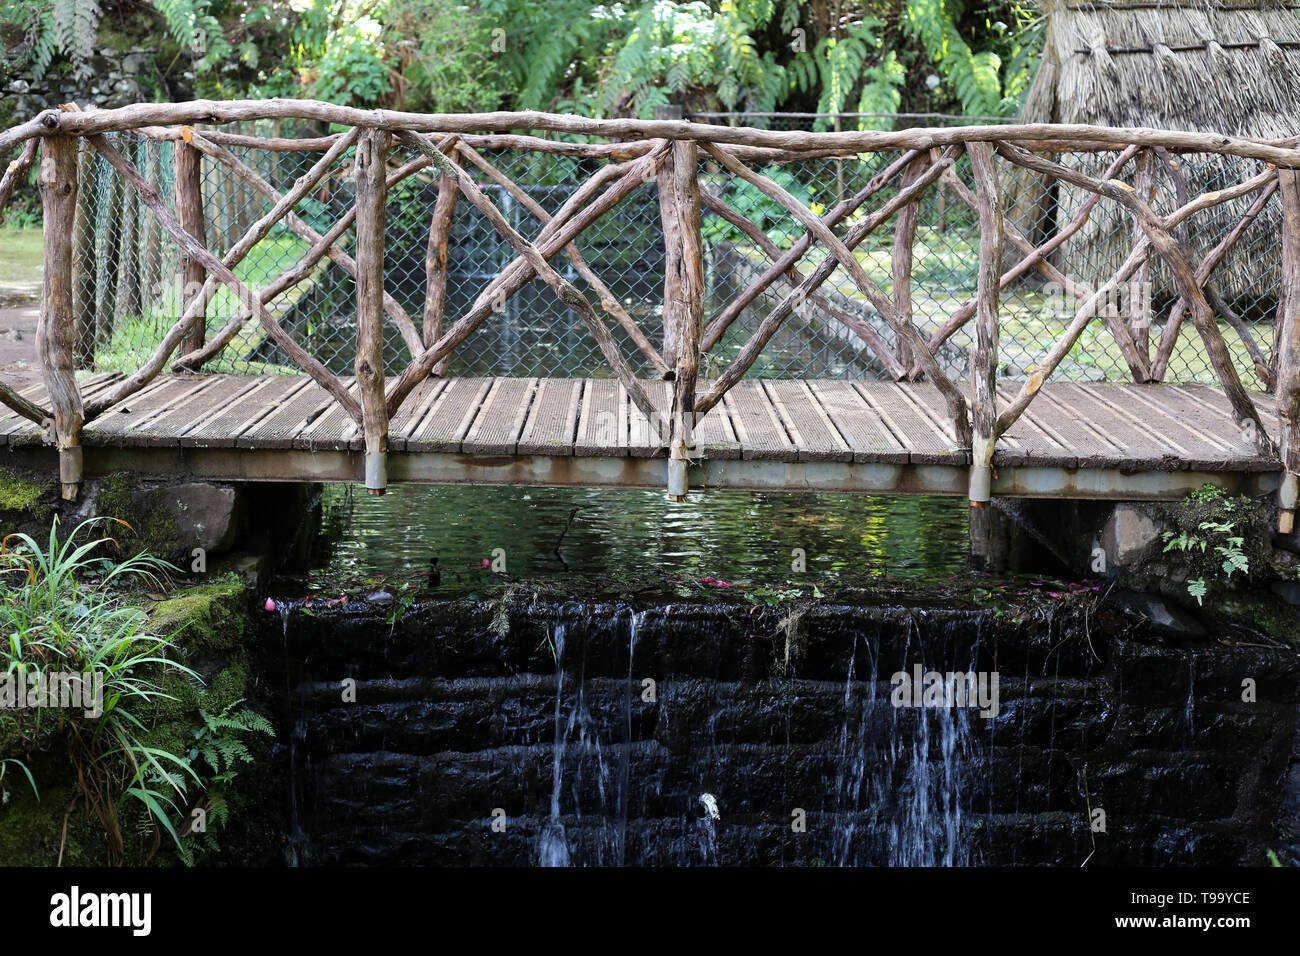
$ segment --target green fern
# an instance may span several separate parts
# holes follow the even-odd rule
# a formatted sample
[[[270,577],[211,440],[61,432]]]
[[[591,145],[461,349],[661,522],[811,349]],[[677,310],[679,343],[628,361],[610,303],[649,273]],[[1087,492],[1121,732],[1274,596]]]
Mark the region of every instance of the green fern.
[[[38,17],[38,33],[33,46],[33,74],[38,81],[45,74],[56,54],[62,54],[68,59],[77,80],[87,80],[92,74],[89,61],[94,54],[101,11],[96,0],[54,0]]]
[[[963,13],[960,0],[907,0],[903,21],[906,30],[920,42],[927,55],[948,81],[963,110],[969,115],[1007,115],[1015,112],[1026,90],[1034,59],[1032,52],[1041,38],[1038,32],[1020,38],[1014,46],[1016,54],[1006,70],[1000,56],[991,50],[974,51],[956,25]],[[1035,21],[1013,3],[1013,15],[1024,22],[1016,24],[1028,31]],[[989,34],[998,34],[995,25],[986,21]]]

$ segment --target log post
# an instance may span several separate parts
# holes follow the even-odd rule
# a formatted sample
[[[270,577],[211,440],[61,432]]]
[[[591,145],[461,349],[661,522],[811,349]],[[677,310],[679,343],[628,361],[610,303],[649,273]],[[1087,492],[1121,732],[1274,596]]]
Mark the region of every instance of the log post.
[[[62,499],[76,501],[82,476],[81,432],[84,421],[82,404],[75,375],[76,321],[73,293],[73,247],[78,188],[76,138],[56,134],[43,141],[39,183],[43,206],[44,270],[43,291],[37,333],[37,350],[53,413],[53,430],[58,449]]]
[[[1280,451],[1284,469],[1279,492],[1278,531],[1287,535],[1294,531],[1294,516],[1300,484],[1300,174],[1291,169],[1278,169],[1278,178],[1283,210],[1281,229],[1282,262],[1278,312],[1276,403],[1281,426]]]
[[[668,497],[677,502],[686,500],[690,451],[694,445],[695,397],[704,311],[704,271],[697,147],[693,141],[674,141],[659,175],[659,200],[665,240],[665,281],[663,315],[666,348],[670,340],[674,346],[672,405],[667,432],[669,453],[668,474]]]
[[[1149,275],[1150,261],[1143,263],[1129,283],[1127,320],[1138,353],[1149,366],[1150,362],[1151,291]],[[1154,173],[1154,158],[1149,150],[1142,150],[1135,156],[1135,187],[1142,201],[1149,205],[1153,203],[1155,190]],[[1142,234],[1141,226],[1135,216],[1132,230],[1133,242],[1137,241]]]
[[[675,149],[670,151],[657,175],[657,185],[665,251],[664,271],[665,275],[665,301],[663,317],[663,333],[660,351],[661,356],[669,368],[675,368],[678,348],[678,327],[670,318],[668,310],[670,287],[674,281],[673,276],[681,272],[682,238],[679,233],[681,222],[667,197],[674,191],[674,158],[677,154]],[[682,107],[669,105],[654,107],[654,119],[659,120],[680,120],[684,117]]]
[[[444,325],[449,240],[460,190],[456,178],[450,174],[440,173],[438,181],[438,192],[431,219],[425,259],[426,293],[421,329],[422,343],[426,349],[441,337]],[[440,377],[446,375],[449,359],[445,357],[435,365],[432,374]],[[459,163],[454,152],[448,159],[453,163]]]
[[[996,439],[996,375],[999,353],[999,320],[998,309],[1003,235],[999,185],[991,146],[986,143],[968,143],[967,147],[976,188],[979,224],[979,256],[977,277],[976,341],[972,362],[972,461],[969,485],[969,502],[972,509],[984,509],[991,499],[992,463]]]
[[[381,495],[386,491],[386,457],[388,437],[388,415],[385,402],[385,368],[383,331],[384,301],[386,166],[391,137],[386,130],[371,129],[363,131],[357,143],[356,155],[357,343],[355,366],[356,383],[360,395],[365,443],[365,487],[370,494]]]
[[[892,255],[893,296],[894,303],[900,315],[910,322],[914,318],[911,292],[915,237],[919,220],[920,196],[901,208],[897,214]],[[929,158],[919,157],[905,167],[899,188],[905,188],[916,182],[927,164]],[[897,342],[899,362],[906,369],[911,369],[918,361],[908,343],[902,339]]]
[[[206,228],[203,202],[201,153],[185,139],[174,143],[174,184],[177,218],[182,228],[201,244],[206,244]],[[184,314],[204,284],[206,275],[202,264],[182,250],[180,255],[179,274],[181,289],[180,314]],[[193,325],[181,348],[182,354],[204,347],[206,332],[206,319],[201,317]]]

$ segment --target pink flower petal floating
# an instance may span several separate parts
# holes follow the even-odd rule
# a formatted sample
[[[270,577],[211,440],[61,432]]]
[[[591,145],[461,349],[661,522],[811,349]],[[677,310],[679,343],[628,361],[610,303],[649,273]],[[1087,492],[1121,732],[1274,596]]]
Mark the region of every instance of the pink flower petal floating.
[[[277,604],[272,598],[268,597],[266,600],[264,607],[267,612],[275,612],[277,609]]]

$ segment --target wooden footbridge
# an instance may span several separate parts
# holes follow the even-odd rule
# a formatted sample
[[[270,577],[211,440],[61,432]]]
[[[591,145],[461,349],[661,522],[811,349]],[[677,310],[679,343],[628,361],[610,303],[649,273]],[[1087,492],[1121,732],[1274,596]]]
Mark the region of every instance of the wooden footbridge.
[[[1300,472],[1300,161],[1295,140],[1263,141],[1192,132],[1043,125],[814,133],[708,126],[675,119],[600,120],[540,113],[432,115],[356,110],[307,100],[136,105],[104,111],[52,110],[0,134],[0,155],[22,147],[0,182],[0,210],[16,179],[37,161],[45,214],[45,280],[37,348],[43,383],[12,387],[0,381],[0,443],[11,460],[59,469],[65,498],[75,499],[82,478],[118,470],[235,480],[358,481],[380,494],[390,482],[663,487],[679,501],[692,487],[966,495],[979,508],[994,495],[1151,499],[1176,497],[1209,481],[1254,494],[1278,492],[1280,528],[1290,530]],[[72,229],[76,209],[79,138],[108,161],[181,250],[187,284],[182,307],[146,362],[128,374],[78,370]],[[447,362],[494,310],[536,277],[546,282],[598,344],[610,371],[605,378],[448,377]],[[914,325],[909,297],[915,205],[923,192],[944,177],[979,215],[976,294],[928,338]],[[653,342],[585,261],[577,245],[584,231],[636,190],[656,183],[665,257],[662,341]],[[1210,274],[1269,202],[1281,205],[1275,254],[1281,266],[1275,339],[1268,357],[1241,328],[1264,392],[1246,389],[1207,293]],[[846,326],[894,380],[861,382],[750,377],[764,346],[796,309],[811,304]],[[356,280],[356,354],[351,377],[337,375],[296,341],[268,307],[327,257]],[[432,166],[440,186],[429,216],[426,299],[418,322],[385,289],[386,200],[396,183]],[[1031,272],[1064,286],[1076,299],[1063,330],[1023,380],[999,381],[999,292]],[[515,229],[469,171],[472,167],[523,201],[528,195],[485,156],[510,149],[581,158],[596,169],[552,215],[530,206],[540,222],[532,239]],[[444,320],[449,223],[457,199],[469,202],[517,253],[462,316]],[[815,211],[755,167],[871,152],[889,152],[893,161],[867,186],[828,211]],[[229,167],[272,206],[222,256],[206,247],[193,171],[201,156]],[[706,323],[702,207],[748,235],[772,260],[758,279]],[[1035,243],[1008,222],[995,158],[1091,195],[1069,223]],[[1084,288],[1055,254],[1101,202],[1115,206],[1132,224],[1132,252],[1104,284]],[[1190,153],[1253,159],[1258,173],[1157,214],[1151,202],[1150,161]],[[750,219],[701,186],[700,162],[744,182],[789,213],[805,234],[783,251]],[[243,376],[202,372],[248,322],[256,322],[302,374]],[[1115,339],[1132,382],[1052,382],[1052,374],[1094,322]],[[1110,307],[1111,296],[1158,261],[1172,278],[1176,301],[1159,342],[1148,342],[1148,322]],[[274,227],[287,228],[310,246],[294,268],[261,289],[250,288],[233,270]],[[350,164],[356,197],[347,214],[322,233],[294,211],[336,164]],[[731,321],[779,281],[789,288],[728,363],[704,377],[701,365]],[[177,173],[171,204],[107,136],[113,132],[173,145]],[[232,152],[232,147],[320,153],[312,168],[282,194]],[[1161,381],[1185,316],[1204,348],[1219,387]],[[347,131],[310,139],[256,137],[220,129],[227,123],[261,119],[297,119],[342,125]],[[1198,217],[1229,202],[1243,206],[1239,224],[1196,262],[1184,238]],[[895,253],[887,290],[854,252],[874,232],[892,221]],[[875,326],[829,305],[821,286],[838,269],[882,320]],[[975,329],[967,382],[949,376],[937,358],[944,343],[968,321]],[[212,335],[204,311],[221,284],[236,292],[243,311]],[[383,344],[386,325],[400,333],[411,361],[394,371]],[[615,322],[656,377],[638,377],[610,330]],[[596,295],[598,305],[550,263],[562,254]],[[902,173],[902,186],[873,212],[867,200]],[[961,156],[969,157],[974,190],[951,176]],[[1100,176],[1064,159],[1087,156]],[[395,142],[415,158],[398,165]]]

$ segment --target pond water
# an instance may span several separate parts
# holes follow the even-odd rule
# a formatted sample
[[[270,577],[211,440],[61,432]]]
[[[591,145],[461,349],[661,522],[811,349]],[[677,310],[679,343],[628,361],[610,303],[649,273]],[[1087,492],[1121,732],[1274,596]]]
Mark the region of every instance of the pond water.
[[[326,535],[335,541],[320,576],[328,580],[383,575],[402,580],[429,579],[434,559],[441,594],[469,594],[491,574],[493,562],[512,577],[577,576],[614,590],[630,581],[715,578],[730,583],[776,584],[788,581],[849,583],[879,575],[936,580],[964,572],[967,548],[967,506],[964,499],[715,492],[693,495],[686,503],[673,503],[660,491],[395,485],[382,497],[354,493],[352,486],[328,488],[324,494]]]

